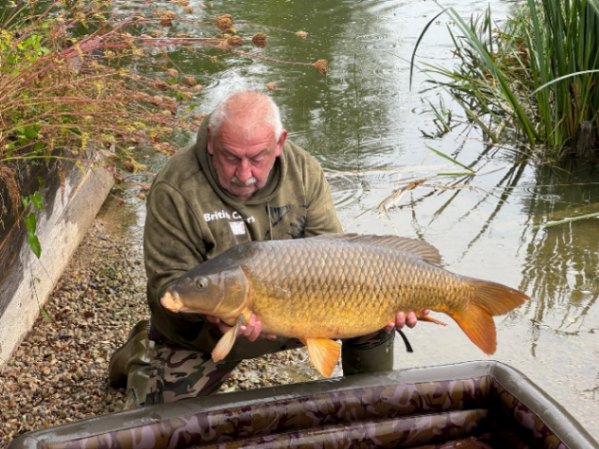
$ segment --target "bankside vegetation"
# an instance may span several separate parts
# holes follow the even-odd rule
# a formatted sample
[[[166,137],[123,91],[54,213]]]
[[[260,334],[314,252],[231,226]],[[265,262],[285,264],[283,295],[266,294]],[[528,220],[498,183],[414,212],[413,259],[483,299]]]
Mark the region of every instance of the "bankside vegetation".
[[[29,0],[6,2],[0,8],[0,239],[10,222],[25,222],[33,249],[39,257],[39,248],[35,240],[35,210],[43,207],[39,193],[46,181],[34,169],[51,166],[44,171],[60,178],[67,167],[101,161],[133,171],[140,167],[138,155],[141,149],[151,149],[170,154],[196,130],[203,117],[198,104],[202,89],[198,73],[183,73],[170,56],[171,52],[184,48],[198,50],[193,57],[217,60],[220,56],[247,57],[282,63],[309,65],[326,75],[327,61],[305,62],[279,61],[269,58],[259,51],[268,44],[268,36],[260,31],[246,37],[236,31],[233,17],[227,14],[211,16],[203,10],[198,15],[186,0],[159,4],[147,3],[144,7],[127,10],[127,5],[107,0]],[[183,33],[179,23],[192,29],[199,24],[214,32],[209,37]],[[33,176],[36,180],[33,187],[24,185]]]
[[[453,41],[456,64],[450,68],[429,64],[423,68],[431,75],[430,83],[433,89],[443,88],[461,107],[468,122],[479,127],[487,139],[494,143],[506,142],[522,156],[545,162],[561,161],[573,155],[580,159],[591,160],[599,156],[599,0],[528,0],[518,5],[506,22],[500,26],[493,21],[490,7],[484,14],[465,20],[452,8],[445,9],[427,25],[432,23],[445,13],[449,16],[453,25],[448,28]],[[434,109],[439,135],[454,127],[453,117],[442,104]],[[420,36],[419,43],[426,33],[428,25]],[[413,55],[413,70],[416,50]]]
[[[101,3],[74,3],[67,8],[59,1],[50,2],[25,2],[20,6],[6,7],[2,10],[0,40],[0,159],[4,181],[10,168],[9,162],[51,160],[79,160],[90,156],[89,150],[125,151],[134,144],[163,142],[174,131],[174,127],[185,128],[189,123],[187,116],[179,114],[177,99],[190,94],[183,86],[173,83],[166,89],[159,89],[158,81],[130,72],[120,61],[142,57],[145,49],[125,30],[130,20],[111,23]]]

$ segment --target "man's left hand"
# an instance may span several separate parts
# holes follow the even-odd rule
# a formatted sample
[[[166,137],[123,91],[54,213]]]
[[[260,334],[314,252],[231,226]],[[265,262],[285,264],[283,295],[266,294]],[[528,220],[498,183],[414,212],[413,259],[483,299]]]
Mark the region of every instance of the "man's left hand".
[[[418,320],[418,316],[424,317],[424,316],[428,315],[430,311],[427,309],[421,311],[418,315],[412,310],[408,311],[407,314],[403,311],[398,312],[395,317],[395,321],[388,324],[385,328],[386,332],[391,332],[394,328],[401,329],[406,326],[412,328],[416,325]]]

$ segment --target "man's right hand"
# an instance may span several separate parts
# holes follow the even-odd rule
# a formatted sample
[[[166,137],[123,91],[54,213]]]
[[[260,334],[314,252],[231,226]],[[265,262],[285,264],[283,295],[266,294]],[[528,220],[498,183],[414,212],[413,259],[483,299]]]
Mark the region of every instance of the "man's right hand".
[[[246,337],[250,341],[255,341],[259,338],[265,338],[272,341],[278,337],[276,335],[268,333],[262,333],[262,322],[252,313],[247,323],[241,325],[238,331],[238,335]],[[217,325],[223,334],[227,332],[232,327],[217,317],[211,316],[206,316],[206,320]]]

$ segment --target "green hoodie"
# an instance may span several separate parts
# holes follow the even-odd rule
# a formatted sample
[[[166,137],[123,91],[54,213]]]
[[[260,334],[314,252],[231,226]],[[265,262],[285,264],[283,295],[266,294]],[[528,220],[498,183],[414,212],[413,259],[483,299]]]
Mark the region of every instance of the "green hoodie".
[[[148,280],[147,291],[153,327],[169,341],[187,348],[209,353],[222,334],[217,327],[198,316],[175,315],[163,309],[159,301],[167,286],[179,277],[202,262],[215,257],[236,244],[249,241],[298,238],[338,232],[342,229],[333,205],[329,186],[317,161],[303,149],[287,140],[281,155],[276,161],[266,185],[246,201],[237,200],[219,186],[211,157],[207,152],[206,119],[200,128],[195,144],[173,155],[154,180],[148,197],[144,239],[145,266]],[[237,360],[253,357],[280,349],[284,342],[280,339],[273,341],[267,340],[251,343],[245,339],[239,339],[227,360]]]

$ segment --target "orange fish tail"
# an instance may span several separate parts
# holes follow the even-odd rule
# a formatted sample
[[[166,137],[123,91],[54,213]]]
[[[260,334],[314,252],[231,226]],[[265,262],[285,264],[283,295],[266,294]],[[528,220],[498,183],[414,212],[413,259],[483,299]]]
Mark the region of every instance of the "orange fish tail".
[[[518,306],[528,299],[527,295],[519,291],[497,283],[475,279],[467,278],[471,290],[464,307],[459,310],[452,310],[449,314],[472,341],[488,355],[493,354],[497,347],[496,328],[492,317],[506,313]]]

